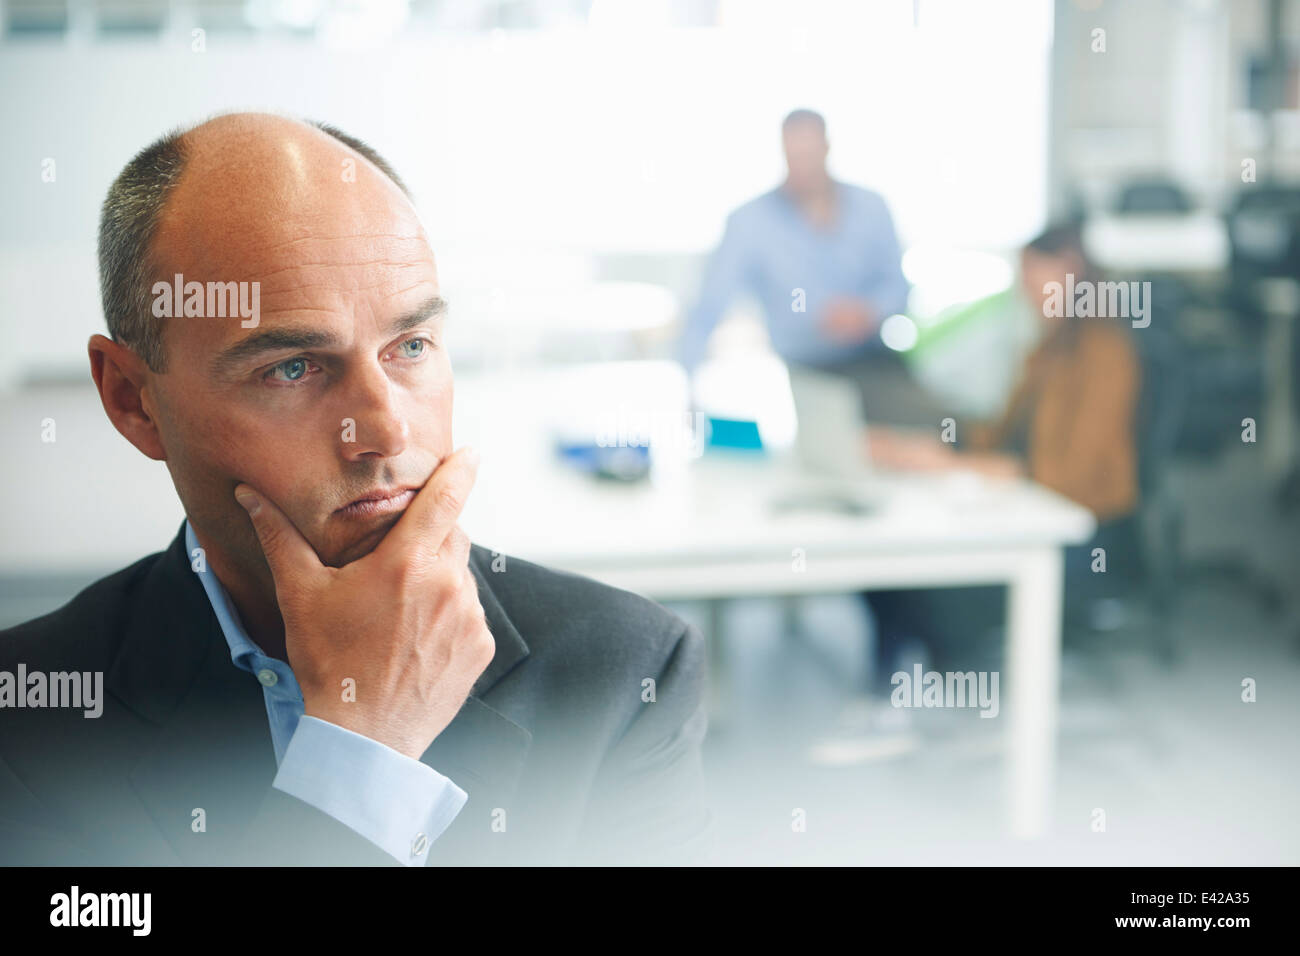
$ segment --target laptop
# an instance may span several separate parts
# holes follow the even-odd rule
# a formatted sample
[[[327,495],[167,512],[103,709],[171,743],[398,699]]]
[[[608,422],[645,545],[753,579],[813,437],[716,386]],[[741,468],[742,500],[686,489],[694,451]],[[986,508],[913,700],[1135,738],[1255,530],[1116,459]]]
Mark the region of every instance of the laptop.
[[[800,473],[772,502],[776,511],[811,510],[861,515],[870,513],[878,507],[880,495],[874,486],[859,388],[847,378],[804,368],[790,369],[789,376],[797,423],[796,452]]]

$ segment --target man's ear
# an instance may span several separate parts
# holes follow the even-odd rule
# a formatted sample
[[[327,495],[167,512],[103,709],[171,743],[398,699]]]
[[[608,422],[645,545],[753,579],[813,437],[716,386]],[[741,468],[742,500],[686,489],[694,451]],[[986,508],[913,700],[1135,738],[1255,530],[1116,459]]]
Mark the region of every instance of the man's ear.
[[[144,454],[153,460],[166,461],[166,455],[156,422],[144,405],[144,392],[149,372],[143,360],[132,350],[102,335],[96,334],[91,336],[88,347],[92,376],[99,392],[105,412],[116,429]]]

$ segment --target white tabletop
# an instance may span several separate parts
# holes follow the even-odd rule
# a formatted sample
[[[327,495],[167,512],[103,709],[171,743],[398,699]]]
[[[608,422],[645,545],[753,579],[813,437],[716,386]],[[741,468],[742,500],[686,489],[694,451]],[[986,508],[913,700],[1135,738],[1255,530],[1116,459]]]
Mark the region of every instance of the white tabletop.
[[[1084,229],[1084,243],[1092,259],[1102,268],[1115,271],[1200,272],[1219,272],[1228,266],[1230,246],[1226,225],[1221,217],[1210,212],[1196,212],[1185,215],[1099,215],[1089,220]]]
[[[484,456],[462,523],[474,540],[493,549],[566,569],[642,567],[679,561],[727,561],[789,553],[794,548],[839,555],[902,555],[1080,543],[1091,534],[1095,524],[1087,510],[1028,482],[993,482],[970,473],[931,475],[874,474],[861,483],[862,492],[878,502],[870,513],[856,516],[824,510],[776,511],[772,504],[802,481],[787,448],[770,455],[708,452],[694,459],[686,436],[673,443],[672,427],[687,424],[680,372],[665,363],[644,362],[589,367],[580,372],[547,370],[457,379],[457,406],[473,410],[457,416],[456,443],[475,443]],[[557,429],[577,437],[620,420],[659,423],[669,443],[646,480],[627,484],[588,476],[561,462],[551,446]]]

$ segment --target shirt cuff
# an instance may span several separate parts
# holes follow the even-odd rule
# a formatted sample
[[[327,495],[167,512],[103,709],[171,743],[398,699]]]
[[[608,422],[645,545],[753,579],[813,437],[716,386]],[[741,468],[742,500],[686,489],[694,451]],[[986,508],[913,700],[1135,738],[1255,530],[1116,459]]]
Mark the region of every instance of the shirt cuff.
[[[467,794],[451,780],[425,764],[372,739],[318,718],[302,715],[291,738],[272,785],[338,820],[408,866],[424,866],[430,855],[430,845],[443,833],[467,801]]]

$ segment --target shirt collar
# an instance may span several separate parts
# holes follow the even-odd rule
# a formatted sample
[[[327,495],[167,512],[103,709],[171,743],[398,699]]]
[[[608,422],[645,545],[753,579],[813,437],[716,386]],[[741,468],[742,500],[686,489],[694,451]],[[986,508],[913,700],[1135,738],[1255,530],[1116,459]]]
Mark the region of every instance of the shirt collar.
[[[230,649],[232,662],[238,667],[251,673],[254,669],[254,664],[267,659],[266,655],[248,636],[240,620],[238,612],[229,595],[205,560],[197,560],[196,552],[200,546],[188,520],[185,521],[185,533],[186,549],[191,561],[191,567],[199,578],[219,623],[222,632]]]

